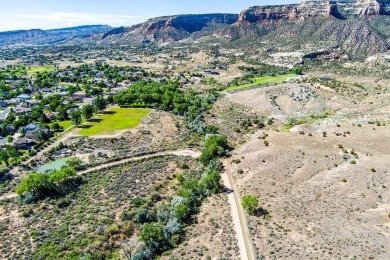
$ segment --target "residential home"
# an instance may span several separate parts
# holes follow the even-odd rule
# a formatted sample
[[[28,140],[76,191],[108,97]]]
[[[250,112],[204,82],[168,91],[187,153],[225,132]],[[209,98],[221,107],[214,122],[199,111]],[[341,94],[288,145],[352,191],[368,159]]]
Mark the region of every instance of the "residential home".
[[[25,137],[23,137],[14,141],[14,146],[19,149],[30,149],[35,145],[38,143],[34,140],[29,139]]]
[[[7,110],[1,111],[0,114],[0,120],[5,120],[7,117],[10,111],[8,108]]]
[[[8,106],[12,105],[16,105],[20,103],[20,100],[16,98],[12,98],[8,100],[3,101],[5,102],[9,105]]]
[[[19,107],[16,107],[13,109],[15,113],[19,115],[22,114],[30,114],[32,111],[32,109],[27,107],[17,106]]]
[[[39,104],[41,102],[38,100],[27,100],[26,102],[28,105],[28,107],[33,107]]]
[[[19,95],[18,94],[17,99],[25,101],[23,100],[26,100],[33,98],[29,95],[27,94],[20,94],[22,95]]]
[[[45,137],[49,137],[51,133],[50,132],[49,130],[40,126],[36,124],[30,124],[24,127],[23,127],[25,138],[36,141],[40,140],[39,139],[41,131],[42,132],[47,136]]]
[[[57,117],[57,113],[55,112],[47,112],[45,113],[46,117],[50,120],[55,120]]]
[[[80,91],[76,92],[71,96],[72,101],[73,100],[81,100],[87,97],[87,96],[86,92]]]
[[[62,92],[56,93],[61,97],[66,97],[68,94],[68,92],[64,91],[60,91]]]

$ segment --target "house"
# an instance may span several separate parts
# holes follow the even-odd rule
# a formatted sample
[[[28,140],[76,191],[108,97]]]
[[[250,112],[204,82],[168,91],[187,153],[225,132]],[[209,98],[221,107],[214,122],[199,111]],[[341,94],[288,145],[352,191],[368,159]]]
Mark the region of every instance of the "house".
[[[28,105],[28,107],[33,107],[39,104],[41,102],[38,100],[27,100],[26,102]]]
[[[46,117],[50,120],[55,120],[57,117],[57,113],[55,112],[47,112],[45,113]]]
[[[20,94],[22,95],[19,95],[18,94],[17,99],[22,100],[28,100],[32,98],[30,95],[26,94]]]
[[[5,110],[1,112],[0,113],[0,120],[5,120],[7,117],[10,111],[8,108],[7,110]]]
[[[9,105],[7,106],[19,104],[20,102],[20,100],[16,98],[12,98],[8,100],[3,101],[5,102]]]
[[[19,115],[20,114],[29,114],[33,111],[32,110],[31,108],[18,106],[19,107],[15,107],[14,110],[14,112]]]
[[[73,100],[81,100],[87,97],[87,96],[86,92],[80,91],[76,92],[71,96],[72,101]]]
[[[38,143],[34,140],[31,140],[25,137],[23,137],[14,141],[14,146],[19,149],[30,149],[35,145]]]
[[[24,127],[23,127],[25,138],[35,141],[36,141],[40,139],[40,133],[43,132],[47,138],[48,137],[50,136],[50,131],[47,129],[40,126],[36,124],[30,124]]]
[[[66,97],[68,94],[68,92],[64,91],[62,91],[57,94],[61,97]]]

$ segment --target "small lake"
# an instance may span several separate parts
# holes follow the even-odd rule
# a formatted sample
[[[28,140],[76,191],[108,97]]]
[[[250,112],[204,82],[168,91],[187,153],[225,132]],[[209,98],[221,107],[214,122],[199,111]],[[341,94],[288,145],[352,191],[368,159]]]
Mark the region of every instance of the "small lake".
[[[72,157],[65,157],[63,158],[59,158],[55,160],[42,165],[37,167],[35,170],[38,172],[44,173],[45,172],[48,170],[58,170],[62,168],[63,166],[67,166],[66,160],[67,161]]]

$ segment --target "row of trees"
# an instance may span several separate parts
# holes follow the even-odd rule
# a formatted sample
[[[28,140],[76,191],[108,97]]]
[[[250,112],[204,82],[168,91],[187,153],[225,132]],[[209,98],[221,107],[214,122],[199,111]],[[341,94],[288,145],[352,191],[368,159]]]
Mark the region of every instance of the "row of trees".
[[[121,92],[114,96],[113,101],[121,106],[140,107],[150,107],[172,112],[178,115],[185,116],[187,119],[187,126],[192,130],[201,134],[206,134],[204,123],[204,119],[202,113],[208,109],[217,98],[217,93],[210,93],[206,95],[198,95],[190,90],[185,92],[180,89],[177,84],[167,84],[155,82],[151,83],[144,82],[140,82],[135,84],[130,88]]]
[[[154,255],[176,247],[180,240],[180,235],[183,233],[186,226],[194,221],[193,216],[198,213],[204,199],[213,194],[221,192],[222,188],[220,181],[221,179],[220,173],[221,165],[219,158],[227,154],[228,145],[226,136],[212,135],[206,141],[202,152],[201,159],[202,164],[197,172],[188,172],[186,176],[180,175],[177,178],[179,183],[179,187],[174,198],[172,199],[170,207],[166,207],[159,213],[141,208],[133,218],[136,223],[142,224],[140,235],[140,239],[145,243],[145,248],[136,254],[133,259],[150,259]]]

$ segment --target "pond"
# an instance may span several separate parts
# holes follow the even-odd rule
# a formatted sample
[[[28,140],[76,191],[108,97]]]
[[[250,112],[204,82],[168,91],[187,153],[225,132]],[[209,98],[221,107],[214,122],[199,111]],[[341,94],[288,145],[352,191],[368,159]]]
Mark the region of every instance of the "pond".
[[[65,157],[63,158],[59,158],[53,161],[51,161],[47,163],[37,167],[36,170],[37,172],[41,172],[43,173],[49,170],[58,170],[62,168],[63,166],[67,166],[66,160],[67,161],[72,157]]]

